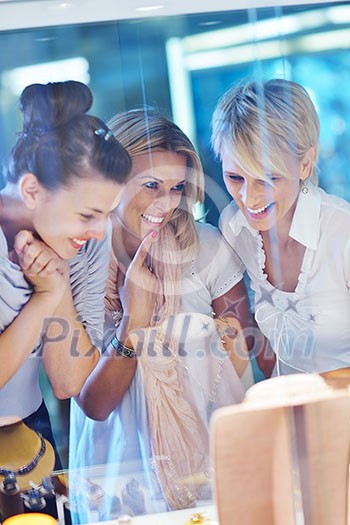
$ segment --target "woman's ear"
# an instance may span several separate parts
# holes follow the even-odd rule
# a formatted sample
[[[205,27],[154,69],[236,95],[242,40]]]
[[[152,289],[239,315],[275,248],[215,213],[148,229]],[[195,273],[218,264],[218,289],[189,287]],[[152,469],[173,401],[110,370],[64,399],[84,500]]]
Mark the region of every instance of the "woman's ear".
[[[310,147],[306,153],[301,163],[300,180],[301,180],[305,181],[310,175],[314,164],[315,158],[315,150],[313,146],[310,146]]]
[[[25,204],[30,211],[35,209],[40,198],[42,193],[43,189],[37,178],[34,174],[30,173],[25,173],[22,177],[20,183],[20,192],[22,197]]]

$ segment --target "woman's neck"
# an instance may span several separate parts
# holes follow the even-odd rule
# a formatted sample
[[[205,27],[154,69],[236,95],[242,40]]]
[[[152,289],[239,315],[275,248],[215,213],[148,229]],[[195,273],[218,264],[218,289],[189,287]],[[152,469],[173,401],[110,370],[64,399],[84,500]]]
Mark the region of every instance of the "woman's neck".
[[[131,233],[125,226],[121,220],[115,212],[111,217],[112,219],[113,230],[112,239],[112,246],[114,253],[119,261],[127,268],[134,257],[141,243],[140,239],[136,236]]]

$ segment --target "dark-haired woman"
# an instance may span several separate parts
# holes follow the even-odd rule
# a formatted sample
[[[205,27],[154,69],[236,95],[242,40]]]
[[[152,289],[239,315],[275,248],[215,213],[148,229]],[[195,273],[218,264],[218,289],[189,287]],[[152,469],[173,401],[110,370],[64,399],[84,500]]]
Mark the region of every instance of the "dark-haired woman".
[[[26,87],[20,98],[20,108],[23,114],[23,130],[10,154],[5,171],[6,186],[0,193],[0,356],[2,364],[0,371],[0,416],[18,416],[52,442],[50,421],[42,398],[38,378],[41,361],[57,398],[62,399],[71,397],[79,393],[86,379],[98,361],[104,314],[103,298],[108,265],[109,251],[106,229],[109,213],[116,206],[122,186],[132,166],[129,156],[101,120],[86,113],[92,105],[92,95],[88,87],[78,82],[70,81],[43,85],[36,84]]]

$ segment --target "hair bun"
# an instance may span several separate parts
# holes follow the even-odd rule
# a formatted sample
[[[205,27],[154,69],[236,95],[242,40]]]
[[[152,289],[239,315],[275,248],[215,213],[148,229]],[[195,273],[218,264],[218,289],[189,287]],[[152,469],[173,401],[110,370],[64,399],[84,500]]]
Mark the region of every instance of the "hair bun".
[[[23,114],[23,131],[46,131],[66,124],[74,118],[85,113],[91,108],[93,100],[92,94],[89,88],[81,82],[69,80],[71,81],[50,83],[46,84],[33,84],[26,87],[22,93],[19,102],[19,107]]]

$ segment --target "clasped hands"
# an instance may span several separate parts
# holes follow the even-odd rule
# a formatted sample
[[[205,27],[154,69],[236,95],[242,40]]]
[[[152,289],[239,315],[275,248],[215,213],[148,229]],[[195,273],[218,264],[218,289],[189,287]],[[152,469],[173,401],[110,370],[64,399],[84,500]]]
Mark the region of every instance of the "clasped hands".
[[[62,297],[69,282],[69,267],[67,261],[63,260],[58,254],[41,240],[35,237],[32,232],[26,230],[22,230],[15,236],[14,248],[19,264],[26,278],[32,285],[34,289],[34,293],[46,293],[54,296],[58,298]]]

